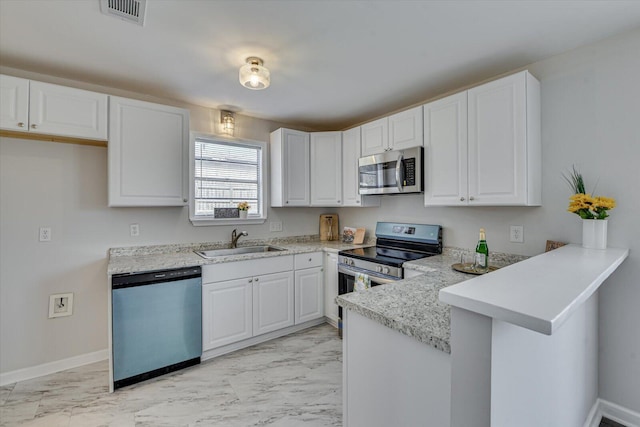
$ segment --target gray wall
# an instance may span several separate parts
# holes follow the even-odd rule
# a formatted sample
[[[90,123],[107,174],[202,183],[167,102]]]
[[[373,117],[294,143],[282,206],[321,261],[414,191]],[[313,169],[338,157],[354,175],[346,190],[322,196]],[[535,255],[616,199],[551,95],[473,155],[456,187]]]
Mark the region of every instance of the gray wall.
[[[228,241],[234,226],[195,227],[188,221],[188,208],[107,208],[107,149],[95,147],[7,138],[0,140],[0,370],[3,373],[107,349],[107,252],[110,247],[193,242]],[[241,226],[253,239],[318,233],[318,216],[326,211],[319,209],[268,209],[268,221],[283,221],[284,232],[269,232],[269,224]],[[236,120],[236,137],[268,141],[270,132],[283,124],[237,115]],[[171,104],[166,100],[3,68],[3,73],[118,95]],[[183,105],[191,110],[191,130],[214,134],[219,124],[219,111]],[[50,293],[74,292],[74,312],[72,316],[48,319],[48,303]],[[52,227],[52,242],[44,243],[38,242],[38,229],[42,226]],[[129,237],[130,223],[140,224],[140,237]]]
[[[583,171],[589,190],[597,183],[596,193],[616,198],[619,206],[610,212],[608,246],[630,248],[630,256],[602,287],[600,298],[600,348],[599,397],[640,412],[640,226],[638,222],[640,211],[640,92],[640,29],[624,35],[538,62],[526,67],[541,81],[542,99],[543,200],[542,207],[502,208],[460,208],[424,207],[422,195],[383,196],[381,208],[354,209],[345,207],[339,211],[342,226],[364,226],[373,231],[376,221],[411,221],[444,225],[444,245],[475,248],[479,227],[485,227],[490,250],[529,255],[539,254],[544,251],[547,239],[581,244],[581,224],[578,216],[566,212],[570,190],[561,177],[574,163]],[[524,225],[525,244],[509,243],[509,225]]]

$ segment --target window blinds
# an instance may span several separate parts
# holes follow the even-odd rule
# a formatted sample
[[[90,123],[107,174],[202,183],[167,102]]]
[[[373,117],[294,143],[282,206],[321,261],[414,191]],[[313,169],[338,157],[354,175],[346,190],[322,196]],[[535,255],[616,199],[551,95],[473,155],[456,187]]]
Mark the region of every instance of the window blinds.
[[[195,216],[214,216],[214,208],[236,208],[239,202],[246,201],[250,206],[248,216],[262,216],[261,185],[261,162],[262,150],[259,145],[239,144],[196,138],[195,143],[195,177],[194,182]]]

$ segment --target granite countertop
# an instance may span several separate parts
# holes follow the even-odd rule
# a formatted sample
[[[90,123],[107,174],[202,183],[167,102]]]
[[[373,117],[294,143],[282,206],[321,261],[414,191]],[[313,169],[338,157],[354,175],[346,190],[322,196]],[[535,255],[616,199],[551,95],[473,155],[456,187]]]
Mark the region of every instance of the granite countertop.
[[[355,312],[388,327],[447,353],[450,353],[450,306],[439,301],[439,290],[477,276],[458,272],[452,269],[451,265],[460,262],[460,253],[466,250],[455,248],[445,248],[442,255],[435,256],[405,263],[402,267],[424,273],[418,276],[385,285],[377,286],[362,292],[355,292],[338,296],[337,303],[344,308]],[[491,264],[502,267],[529,258],[524,256],[496,253],[490,253]]]
[[[322,251],[335,252],[343,250],[367,246],[375,243],[370,241],[362,245],[356,245],[335,241],[320,241],[318,236],[299,236],[281,239],[257,240],[242,239],[237,247],[261,245],[273,245],[287,250],[281,251],[242,254],[216,257],[212,259],[206,259],[194,253],[194,251],[228,248],[229,242],[214,242],[191,244],[179,244],[113,248],[109,250],[109,259],[107,273],[112,275],[197,266],[290,255]]]

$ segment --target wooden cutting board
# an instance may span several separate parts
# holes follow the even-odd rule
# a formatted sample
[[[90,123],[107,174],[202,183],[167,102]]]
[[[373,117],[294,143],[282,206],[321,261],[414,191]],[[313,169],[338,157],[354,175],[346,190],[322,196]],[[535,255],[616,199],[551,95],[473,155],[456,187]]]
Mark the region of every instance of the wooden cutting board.
[[[337,214],[324,214],[320,216],[320,223],[319,228],[320,240],[323,241],[340,240],[339,229],[339,220]]]

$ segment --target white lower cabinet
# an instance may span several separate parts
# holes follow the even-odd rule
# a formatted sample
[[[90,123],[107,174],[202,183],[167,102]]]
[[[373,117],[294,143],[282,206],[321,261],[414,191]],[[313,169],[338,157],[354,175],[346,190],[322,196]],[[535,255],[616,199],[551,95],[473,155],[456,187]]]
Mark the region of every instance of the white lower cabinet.
[[[325,301],[324,305],[325,311],[325,316],[334,326],[338,327],[338,306],[335,301],[335,300],[338,295],[338,253],[326,253],[325,259],[324,278],[324,295]]]
[[[203,288],[203,351],[212,350],[265,334],[324,317],[323,252],[316,252],[202,266]]]
[[[259,276],[253,278],[253,336],[277,330],[294,324],[293,296],[294,292],[293,272],[285,272]]]
[[[308,268],[310,269],[298,270],[295,273],[295,324],[299,324],[308,321],[323,317],[324,315],[324,298],[323,271],[322,267]]]
[[[294,259],[295,273],[295,305],[294,316],[296,325],[312,320],[324,317],[324,302],[323,263],[323,252],[296,254]]]
[[[252,282],[248,279],[242,279],[232,280],[203,285],[202,313],[203,317],[203,350],[208,350],[252,337]]]

